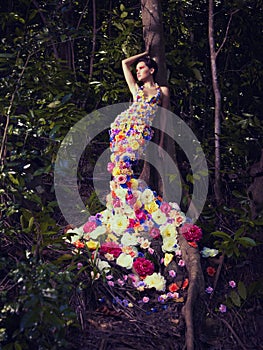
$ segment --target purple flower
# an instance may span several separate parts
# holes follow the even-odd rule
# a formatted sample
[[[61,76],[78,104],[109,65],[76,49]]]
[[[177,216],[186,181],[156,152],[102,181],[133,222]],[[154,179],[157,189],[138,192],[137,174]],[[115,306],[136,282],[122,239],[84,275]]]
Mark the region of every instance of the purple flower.
[[[213,288],[210,286],[205,289],[206,293],[211,294],[213,292]]]
[[[234,280],[230,280],[232,281],[229,281],[229,285],[231,288],[235,288],[236,286],[236,282]]]
[[[149,297],[145,296],[144,296],[142,300],[144,304],[145,303],[148,303],[149,301]]]
[[[79,262],[77,265],[77,268],[78,270],[82,268],[83,266],[83,264]]]
[[[227,309],[226,305],[222,304],[220,304],[219,309],[219,310],[221,313],[225,313],[227,310]]]

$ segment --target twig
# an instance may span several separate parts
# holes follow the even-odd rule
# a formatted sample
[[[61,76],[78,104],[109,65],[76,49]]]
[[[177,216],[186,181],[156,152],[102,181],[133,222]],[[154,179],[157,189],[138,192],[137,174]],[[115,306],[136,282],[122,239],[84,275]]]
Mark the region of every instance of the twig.
[[[225,254],[222,254],[219,259],[219,265],[217,269],[214,282],[213,286],[213,290],[211,294],[210,295],[210,299],[212,299],[213,295],[217,285],[220,274],[224,261]]]

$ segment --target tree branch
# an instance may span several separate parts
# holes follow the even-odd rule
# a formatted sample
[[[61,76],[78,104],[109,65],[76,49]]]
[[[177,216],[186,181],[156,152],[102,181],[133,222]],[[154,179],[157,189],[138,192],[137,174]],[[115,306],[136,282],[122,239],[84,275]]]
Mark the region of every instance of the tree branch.
[[[216,58],[222,49],[227,39],[230,27],[230,26],[232,19],[233,15],[239,11],[239,9],[236,10],[232,12],[231,12],[229,20],[227,26],[224,38],[219,48],[215,53]]]

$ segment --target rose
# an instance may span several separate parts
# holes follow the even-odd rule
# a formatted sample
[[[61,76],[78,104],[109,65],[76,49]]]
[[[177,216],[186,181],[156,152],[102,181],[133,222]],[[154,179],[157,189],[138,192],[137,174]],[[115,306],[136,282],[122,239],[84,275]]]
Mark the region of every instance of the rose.
[[[182,227],[179,228],[179,232],[183,235],[186,240],[189,241],[193,242],[198,241],[202,238],[202,229],[197,226],[189,223],[187,223],[182,226]]]
[[[122,250],[116,242],[106,242],[102,244],[100,249],[100,253],[104,255],[108,253],[109,254],[111,254],[115,257],[113,258],[118,258],[118,257],[122,252]]]
[[[208,268],[207,266],[206,272],[207,270],[207,274],[212,277],[214,276],[216,272],[215,268],[214,268],[210,266]]]
[[[159,273],[154,272],[152,275],[146,277],[144,281],[145,285],[146,283],[147,288],[154,288],[158,291],[163,291],[165,290],[166,282],[164,277]]]
[[[133,264],[133,268],[136,273],[141,277],[144,278],[148,275],[152,275],[154,271],[154,264],[150,261],[144,258],[137,258],[134,262]]]
[[[170,211],[171,210],[171,206],[166,202],[163,202],[160,207],[160,210],[167,215]]]

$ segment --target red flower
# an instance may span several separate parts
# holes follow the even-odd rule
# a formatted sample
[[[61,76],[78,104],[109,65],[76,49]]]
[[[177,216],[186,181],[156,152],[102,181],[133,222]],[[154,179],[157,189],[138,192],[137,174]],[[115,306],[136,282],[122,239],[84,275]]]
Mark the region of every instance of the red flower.
[[[180,288],[175,281],[174,283],[170,284],[169,287],[169,291],[173,293],[179,290]]]
[[[184,237],[187,241],[191,241],[191,242],[195,241],[199,241],[202,237],[202,229],[197,226],[189,223],[185,223],[181,228],[180,226],[179,231]]]
[[[154,264],[150,261],[144,258],[138,258],[134,261],[133,266],[133,268],[138,275],[143,278],[144,278],[148,275],[152,275],[154,271]]]
[[[118,257],[122,252],[122,251],[118,244],[114,242],[106,242],[102,244],[99,251],[100,251],[101,255],[102,253],[103,255],[108,253],[113,255],[115,257],[113,258],[118,258]]]
[[[216,272],[215,268],[214,268],[210,266],[208,268],[207,266],[206,272],[207,270],[207,274],[212,277],[214,276]]]

